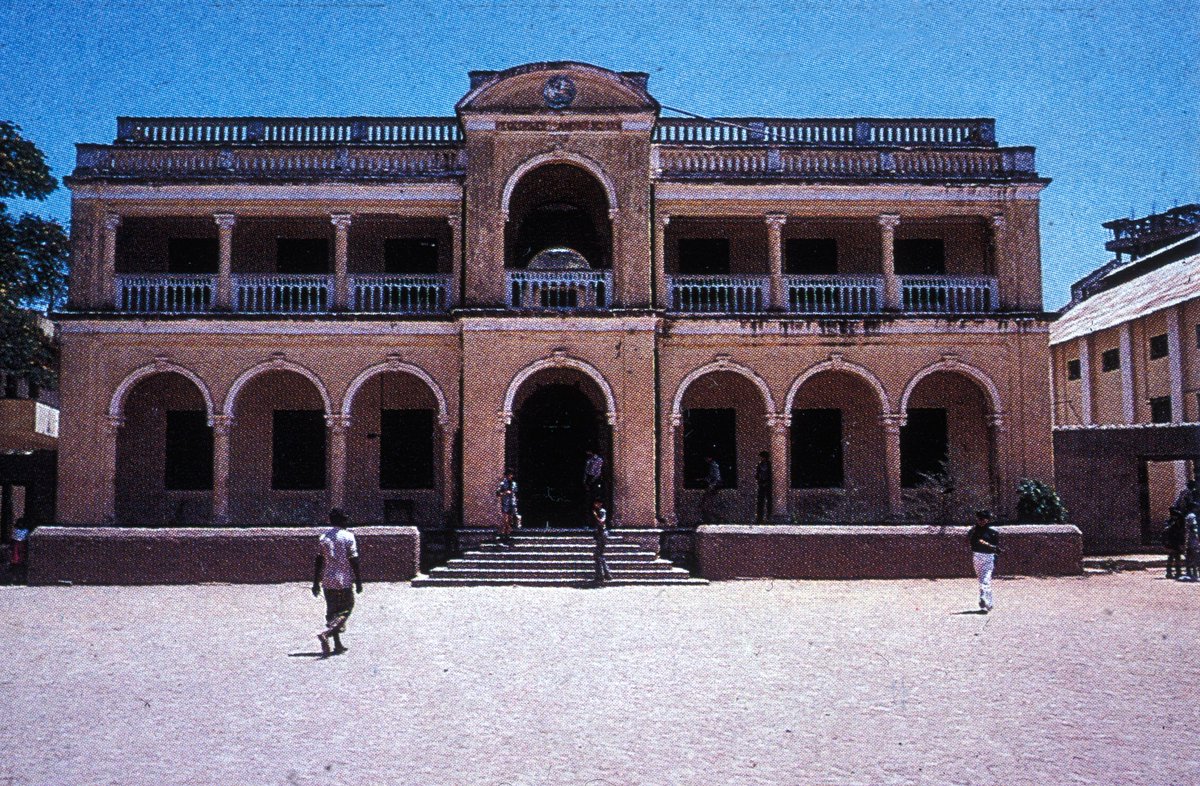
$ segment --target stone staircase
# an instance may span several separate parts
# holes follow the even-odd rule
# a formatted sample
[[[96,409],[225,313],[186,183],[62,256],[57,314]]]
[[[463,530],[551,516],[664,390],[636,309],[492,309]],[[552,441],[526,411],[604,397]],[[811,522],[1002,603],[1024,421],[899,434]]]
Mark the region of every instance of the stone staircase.
[[[533,586],[578,587],[591,585],[594,574],[593,550],[595,542],[590,534],[582,530],[545,531],[515,534],[511,547],[488,542],[431,570],[428,575],[415,577],[412,586]],[[707,580],[698,578],[662,559],[658,559],[652,550],[612,535],[607,546],[605,557],[613,577],[607,586],[643,585],[707,585]]]

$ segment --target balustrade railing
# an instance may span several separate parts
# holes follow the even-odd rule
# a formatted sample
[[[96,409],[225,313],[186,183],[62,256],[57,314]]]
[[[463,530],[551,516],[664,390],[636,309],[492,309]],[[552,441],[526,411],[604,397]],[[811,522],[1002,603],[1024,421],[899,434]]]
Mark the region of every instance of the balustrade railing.
[[[878,312],[882,309],[883,293],[883,276],[863,275],[789,275],[784,277],[788,311],[795,313],[830,314],[857,314]]]
[[[612,271],[535,271],[511,270],[506,272],[510,306],[519,309],[544,310],[603,310],[611,307]]]
[[[446,274],[414,275],[357,275],[350,275],[350,288],[353,310],[361,312],[414,313],[434,313],[447,311],[450,276]]]
[[[901,276],[900,280],[903,298],[903,310],[908,312],[965,314],[990,312],[998,310],[998,284],[996,278],[979,276]]]
[[[683,147],[656,149],[658,171],[663,177],[694,178],[763,178],[786,177],[822,179],[896,177],[911,179],[986,179],[1035,176],[1034,151],[1028,148],[1012,148],[989,150],[899,150],[815,149],[772,147]]]
[[[120,311],[135,313],[199,313],[208,311],[212,307],[216,275],[146,274],[117,274],[116,279],[116,297],[115,308]]]
[[[401,145],[406,144],[447,144],[461,141],[461,130],[456,118],[446,117],[304,118],[176,118],[120,117],[118,121],[118,142],[145,144],[235,144],[244,143],[297,144],[366,143]]]
[[[761,275],[677,275],[669,276],[670,302],[672,310],[683,312],[704,313],[753,313],[763,311],[767,304],[766,298],[769,286],[769,276]]]
[[[234,297],[233,307],[235,311],[245,313],[320,313],[328,311],[331,305],[332,276],[316,274],[234,274],[232,278]]]
[[[202,147],[154,148],[129,148],[89,145],[79,145],[77,175],[126,176],[152,176],[165,178],[238,176],[255,178],[352,177],[415,176],[420,177],[454,176],[463,172],[463,152],[458,148],[346,147],[206,148]]]
[[[958,119],[798,118],[767,118],[738,117],[705,119],[662,118],[656,123],[653,141],[664,144],[742,145],[807,145],[820,146],[987,147],[995,145],[995,120],[986,118]]]

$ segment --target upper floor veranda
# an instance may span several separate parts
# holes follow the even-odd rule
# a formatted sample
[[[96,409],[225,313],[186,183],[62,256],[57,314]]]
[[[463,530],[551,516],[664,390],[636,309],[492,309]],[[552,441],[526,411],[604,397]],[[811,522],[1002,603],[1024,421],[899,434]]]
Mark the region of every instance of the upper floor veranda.
[[[461,310],[598,313],[653,309],[680,314],[863,316],[878,314],[1025,314],[1041,312],[1038,198],[1047,181],[1036,174],[1033,148],[998,146],[990,119],[668,119],[646,89],[646,76],[572,63],[549,63],[471,74],[471,87],[451,118],[120,118],[112,145],[79,145],[77,167],[67,182],[73,190],[71,311],[228,315],[265,313],[439,315]]]

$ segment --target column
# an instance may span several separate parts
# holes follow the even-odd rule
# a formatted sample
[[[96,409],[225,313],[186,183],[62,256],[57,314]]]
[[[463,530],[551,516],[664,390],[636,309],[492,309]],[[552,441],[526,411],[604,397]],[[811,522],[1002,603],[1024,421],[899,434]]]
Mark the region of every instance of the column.
[[[212,419],[213,441],[213,470],[211,512],[210,519],[215,526],[226,526],[229,522],[229,499],[230,437],[233,417],[226,415],[214,415]]]
[[[770,445],[772,476],[772,513],[771,520],[780,523],[791,523],[790,503],[790,465],[789,456],[790,416],[768,416],[768,426],[770,430]]]
[[[885,414],[879,418],[884,432],[885,464],[888,506],[888,518],[895,520],[903,519],[904,513],[902,490],[900,437],[904,415]]]
[[[991,505],[996,516],[1001,519],[1009,518],[1011,512],[1009,502],[1015,490],[1009,490],[1007,468],[1003,461],[1001,447],[1004,431],[1003,417],[1000,413],[988,414],[987,422],[988,441],[989,480],[991,485]]]
[[[900,221],[900,216],[893,214],[878,215],[878,222],[881,229],[881,256],[884,285],[883,308],[887,311],[900,311],[903,307],[903,299],[900,281],[895,271],[894,244],[896,227]]]
[[[1083,335],[1078,340],[1079,357],[1080,363],[1081,401],[1081,411],[1080,415],[1081,425],[1092,425],[1094,419],[1091,363],[1092,348],[1090,335]]]
[[[670,309],[672,305],[665,265],[666,231],[671,217],[667,215],[658,215],[657,219],[654,255],[654,265],[655,285],[657,293],[657,306],[664,309]]]
[[[123,417],[110,415],[107,419],[103,443],[100,450],[100,463],[101,491],[100,510],[102,523],[106,525],[116,524],[115,506],[117,446],[118,435],[125,422]]]
[[[458,213],[447,215],[447,219],[451,232],[451,272],[449,288],[447,295],[447,309],[453,309],[462,305],[461,287],[462,269],[462,256],[461,241],[462,219]]]
[[[103,253],[102,268],[100,274],[100,283],[101,289],[98,299],[102,307],[112,309],[118,307],[118,295],[116,287],[116,265],[117,233],[122,221],[122,216],[110,213],[105,215],[103,222]]]
[[[331,222],[335,228],[334,249],[334,267],[333,310],[348,310],[350,306],[350,300],[348,274],[348,232],[351,222],[351,214],[331,214]]]
[[[661,434],[659,472],[659,510],[658,515],[666,521],[666,526],[673,527],[677,525],[676,498],[676,484],[677,436],[682,423],[676,416],[669,416],[666,425]]]
[[[214,214],[214,219],[218,228],[218,274],[215,298],[215,309],[225,311],[231,310],[233,302],[231,272],[232,248],[232,236],[237,217],[233,214]]]
[[[1185,418],[1184,384],[1183,373],[1183,348],[1181,318],[1181,304],[1166,310],[1167,327],[1168,357],[1172,422],[1183,422]]]
[[[787,294],[784,287],[783,270],[782,229],[787,220],[787,214],[766,214],[768,237],[769,263],[770,284],[769,309],[775,311],[787,311]]]
[[[1012,299],[1007,295],[1014,283],[1007,268],[1007,259],[1005,253],[1005,239],[1004,232],[1006,221],[1004,214],[996,214],[991,217],[991,239],[993,262],[993,275],[996,276],[998,289],[997,298],[1000,302],[990,304],[994,308],[1009,306]]]
[[[454,509],[455,468],[453,459],[454,451],[455,433],[449,417],[439,417],[438,421],[442,452],[441,481],[441,493],[443,514],[449,515]]]
[[[1135,390],[1134,383],[1134,361],[1132,347],[1132,322],[1124,322],[1119,329],[1119,347],[1121,370],[1121,395],[1124,423],[1131,424],[1136,422]]]
[[[350,417],[339,415],[326,415],[326,422],[329,429],[329,456],[328,477],[330,508],[344,508],[345,500],[345,489],[347,454],[347,433],[350,423]]]

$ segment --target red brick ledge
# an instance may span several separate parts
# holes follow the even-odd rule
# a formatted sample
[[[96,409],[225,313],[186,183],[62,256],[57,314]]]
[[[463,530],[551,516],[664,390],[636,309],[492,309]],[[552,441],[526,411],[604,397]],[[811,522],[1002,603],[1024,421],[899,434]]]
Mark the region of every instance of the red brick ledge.
[[[30,541],[29,583],[36,586],[62,583],[114,585],[187,584],[205,582],[246,583],[279,583],[311,580],[318,535],[327,528],[315,527],[277,528],[171,528],[163,529],[40,527],[32,533]],[[416,527],[351,527],[358,541],[364,581],[408,581],[417,574],[419,561],[419,533]]]
[[[974,576],[966,526],[943,527],[916,525],[848,526],[803,525],[787,526],[702,525],[696,529],[696,555],[701,577],[712,580],[743,578],[815,579],[856,579],[949,578]],[[1082,571],[1082,535],[1074,525],[999,525],[1002,552],[997,559],[997,572],[1002,575],[1080,575]]]

